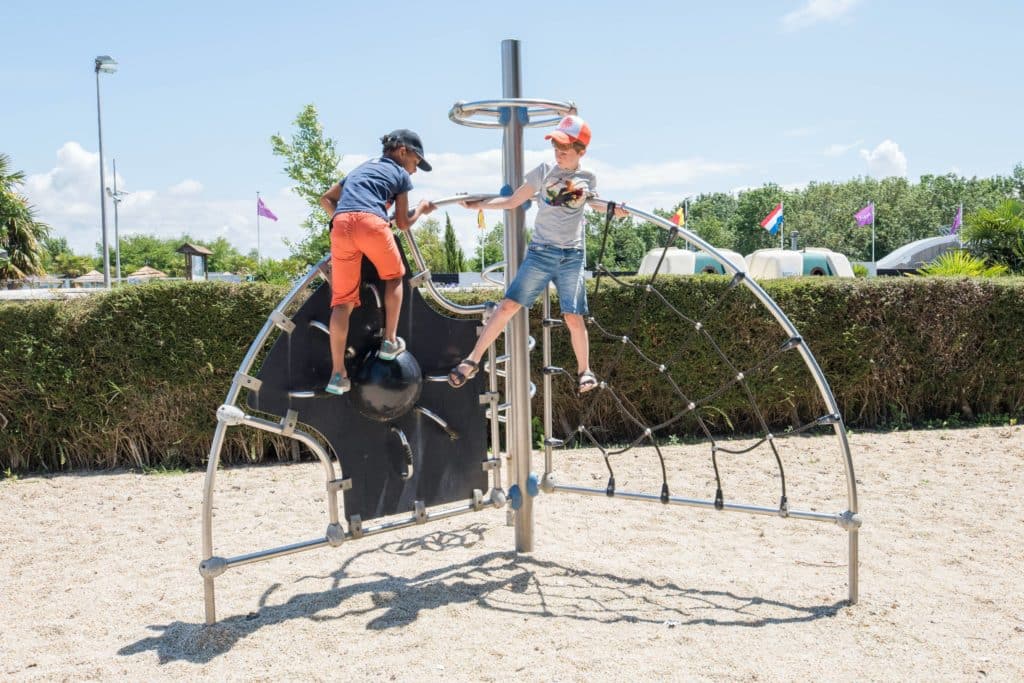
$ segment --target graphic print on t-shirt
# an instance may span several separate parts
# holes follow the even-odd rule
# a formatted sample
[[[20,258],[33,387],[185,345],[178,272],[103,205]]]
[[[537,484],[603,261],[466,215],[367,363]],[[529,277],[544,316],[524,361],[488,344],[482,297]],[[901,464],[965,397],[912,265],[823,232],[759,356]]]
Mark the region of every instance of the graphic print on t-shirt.
[[[544,189],[544,201],[548,204],[554,206],[565,206],[574,209],[580,208],[587,201],[587,193],[585,189],[581,187],[576,187],[571,178],[566,180],[559,179],[555,179],[548,185]]]

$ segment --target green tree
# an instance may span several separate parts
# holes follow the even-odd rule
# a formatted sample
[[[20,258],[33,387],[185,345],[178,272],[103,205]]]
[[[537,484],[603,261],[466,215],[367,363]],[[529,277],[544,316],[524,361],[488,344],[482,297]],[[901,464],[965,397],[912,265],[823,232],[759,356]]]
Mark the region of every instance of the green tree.
[[[735,236],[735,249],[742,254],[749,254],[759,249],[778,246],[779,234],[773,235],[759,226],[760,222],[785,196],[781,188],[774,184],[768,184],[760,188],[741,193],[738,198],[736,210],[729,220],[729,229]],[[790,207],[786,206],[786,213],[790,213]],[[788,230],[790,226],[784,226]]]
[[[274,284],[290,284],[297,278],[307,272],[309,265],[302,257],[291,257],[280,260],[265,258],[260,261],[259,266],[255,269],[254,280]]]
[[[443,247],[444,251],[444,260],[445,272],[450,273],[459,273],[463,271],[465,258],[464,253],[457,239],[448,213],[446,211],[446,224]]]
[[[419,222],[411,229],[412,235],[429,271],[438,273],[446,272],[446,259],[444,247],[441,237],[440,224],[435,218],[428,218]],[[411,267],[415,268],[416,264],[408,248],[408,239],[402,238],[400,244]]]
[[[295,129],[289,143],[279,133],[270,137],[274,154],[285,159],[285,174],[296,183],[292,190],[306,201],[311,211],[301,225],[306,235],[302,241],[297,243],[285,240],[293,255],[310,264],[318,262],[330,249],[329,236],[326,226],[329,218],[319,204],[320,196],[343,176],[339,169],[341,155],[337,154],[335,140],[325,136],[315,105],[308,103],[294,120]]]
[[[474,256],[466,262],[466,270],[473,272],[480,272],[485,267],[504,261],[504,230],[503,223],[497,222],[489,230],[482,230],[478,232],[477,244]]]
[[[962,235],[972,254],[996,263],[1005,265],[1015,273],[1024,273],[1024,203],[1015,199],[1006,199],[993,209],[984,208],[966,216]]]
[[[22,279],[29,276],[44,273],[44,241],[50,230],[49,226],[35,219],[34,210],[25,197],[18,193],[18,189],[24,180],[24,172],[12,170],[9,155],[0,154],[0,248],[8,253],[7,257],[0,262],[0,279]]]
[[[162,239],[152,235],[143,235],[137,234],[122,237],[120,241],[121,251],[122,273],[127,276],[144,266],[149,266],[159,270],[173,277],[183,277],[185,273],[185,264],[184,257],[175,251],[184,242],[198,243],[187,236],[177,239]],[[96,249],[101,253],[101,246]]]

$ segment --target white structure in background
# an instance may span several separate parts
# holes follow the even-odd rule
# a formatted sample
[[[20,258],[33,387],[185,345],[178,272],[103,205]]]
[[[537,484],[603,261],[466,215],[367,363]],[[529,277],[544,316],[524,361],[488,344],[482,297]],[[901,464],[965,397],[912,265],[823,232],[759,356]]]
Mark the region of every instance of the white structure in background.
[[[960,248],[959,235],[943,235],[917,240],[901,246],[877,262],[877,269],[894,270],[915,270],[931,262],[946,252]]]
[[[797,251],[776,249],[761,249],[745,257],[748,274],[756,280],[809,275],[816,276],[854,277],[853,269],[847,257],[843,254],[822,248],[809,248]]]
[[[637,271],[637,275],[646,275],[653,274],[660,261],[659,274],[679,275],[706,274],[725,274],[725,270],[721,264],[704,251],[692,251],[675,247],[666,248],[654,248],[647,252],[641,261]],[[744,259],[738,252],[722,249],[716,251],[741,270],[745,269]],[[664,261],[661,260],[664,252]]]

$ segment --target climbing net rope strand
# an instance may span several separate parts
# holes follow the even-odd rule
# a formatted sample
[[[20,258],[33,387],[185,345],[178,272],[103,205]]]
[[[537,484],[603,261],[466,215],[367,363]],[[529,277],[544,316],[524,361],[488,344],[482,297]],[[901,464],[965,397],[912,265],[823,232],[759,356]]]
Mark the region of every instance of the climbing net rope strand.
[[[665,437],[686,418],[693,418],[700,433],[708,440],[716,487],[714,503],[719,510],[725,505],[722,478],[718,462],[719,454],[739,455],[752,452],[767,444],[777,469],[780,483],[778,513],[784,517],[788,512],[785,470],[776,440],[800,434],[813,428],[834,425],[839,417],[829,413],[803,423],[790,426],[781,436],[773,434],[751,384],[752,378],[769,376],[777,370],[779,357],[801,347],[803,340],[798,336],[791,336],[743,366],[732,359],[706,323],[725,313],[727,300],[740,290],[746,274],[737,272],[720,295],[694,314],[685,313],[658,288],[657,283],[669,249],[680,235],[677,227],[669,230],[654,272],[643,282],[627,282],[615,276],[603,263],[609,228],[615,205],[609,202],[599,252],[595,266],[594,307],[599,306],[602,278],[607,277],[621,287],[635,290],[637,297],[629,321],[612,329],[591,315],[586,322],[602,339],[618,345],[617,351],[605,357],[599,374],[601,396],[614,405],[624,422],[637,430],[637,435],[624,444],[612,445],[599,439],[590,421],[602,401],[593,400],[586,403],[574,434],[577,441],[587,443],[601,452],[609,474],[606,492],[610,497],[616,494],[612,457],[627,452],[645,442],[651,445],[657,454],[662,475],[661,502],[668,503],[670,495],[664,455],[658,443],[658,437]],[[638,407],[616,384],[616,373],[623,367],[624,355],[630,351],[641,366],[646,366],[669,387],[680,407],[661,421],[646,417]],[[754,444],[741,448],[731,448],[721,445],[703,413],[716,410],[715,402],[733,391],[738,391],[760,433]],[[673,350],[665,361],[658,360],[653,352],[645,349],[635,336],[638,323],[649,315],[653,305],[667,311],[693,333],[681,344],[673,344]],[[703,394],[691,396],[681,387],[672,374],[673,367],[684,359],[687,350],[701,343],[727,375]],[[569,436],[555,441],[563,445],[571,441]]]

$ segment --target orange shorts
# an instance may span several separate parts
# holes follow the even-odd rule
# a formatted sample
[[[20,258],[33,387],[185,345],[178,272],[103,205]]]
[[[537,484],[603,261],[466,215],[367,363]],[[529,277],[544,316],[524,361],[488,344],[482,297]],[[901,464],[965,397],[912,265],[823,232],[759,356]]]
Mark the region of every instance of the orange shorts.
[[[361,304],[359,295],[361,280],[362,256],[366,256],[373,264],[382,280],[392,280],[404,277],[405,269],[395,238],[387,221],[374,214],[359,212],[337,214],[333,217],[330,237],[331,242],[332,290],[331,307],[348,303]]]

